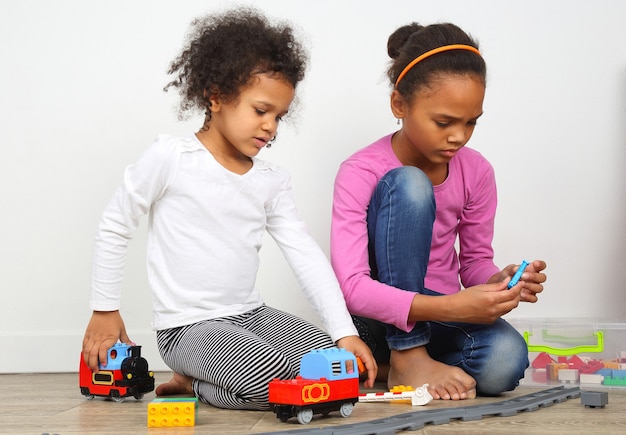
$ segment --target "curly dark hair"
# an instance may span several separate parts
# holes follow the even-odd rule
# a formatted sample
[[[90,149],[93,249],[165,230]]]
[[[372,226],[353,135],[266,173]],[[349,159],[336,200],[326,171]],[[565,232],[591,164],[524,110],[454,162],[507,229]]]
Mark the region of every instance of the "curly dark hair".
[[[406,66],[417,57],[431,50],[445,45],[460,44],[468,45],[478,49],[478,44],[475,40],[456,25],[449,23],[440,23],[423,26],[415,22],[398,28],[388,39],[387,50],[392,60],[387,73],[392,85],[395,85],[397,78]],[[483,57],[469,51],[459,50],[454,50],[440,53],[425,59],[414,66],[399,83],[397,89],[402,96],[410,100],[416,91],[424,87],[428,87],[432,80],[444,74],[470,74],[481,79],[486,85],[486,65]]]
[[[197,18],[192,21],[186,44],[180,54],[170,65],[167,73],[176,77],[164,87],[164,92],[172,87],[177,88],[181,97],[179,112],[181,118],[185,112],[196,110],[204,112],[210,120],[210,96],[217,91],[224,102],[235,101],[243,88],[248,85],[253,75],[264,73],[279,75],[294,87],[303,79],[308,62],[308,54],[301,43],[297,41],[290,26],[285,23],[271,24],[266,17],[254,9],[246,7]]]

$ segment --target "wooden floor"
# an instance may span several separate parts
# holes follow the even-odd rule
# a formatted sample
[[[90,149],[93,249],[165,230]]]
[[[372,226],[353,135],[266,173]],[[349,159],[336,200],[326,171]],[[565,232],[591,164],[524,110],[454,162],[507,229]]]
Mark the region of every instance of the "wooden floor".
[[[85,435],[94,434],[209,434],[234,435],[302,429],[363,422],[418,410],[409,404],[391,403],[358,403],[351,416],[344,420],[336,412],[325,418],[316,415],[308,426],[301,426],[293,419],[285,423],[280,422],[272,412],[242,411],[228,411],[201,404],[196,426],[185,428],[147,428],[147,404],[155,397],[153,393],[147,394],[141,402],[131,398],[122,403],[100,399],[87,400],[79,392],[77,374],[0,374],[0,434],[56,434],[60,435],[77,434]],[[613,389],[609,392],[609,404],[603,409],[584,408],[579,399],[573,399],[531,412],[523,412],[511,417],[487,417],[477,421],[455,421],[441,425],[427,425],[421,430],[401,433],[419,435],[442,434],[568,434],[626,434],[626,389]],[[440,409],[444,407],[477,405],[503,400],[531,393],[541,389],[521,386],[515,391],[498,398],[482,398],[460,402],[435,401],[420,409]],[[157,384],[167,381],[171,373],[156,373]],[[382,384],[380,389],[370,391],[384,391]]]

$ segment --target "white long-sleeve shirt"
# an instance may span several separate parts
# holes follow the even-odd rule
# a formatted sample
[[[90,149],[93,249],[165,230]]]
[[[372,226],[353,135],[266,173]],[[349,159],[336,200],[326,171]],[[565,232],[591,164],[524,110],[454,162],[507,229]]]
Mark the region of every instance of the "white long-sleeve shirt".
[[[103,213],[96,238],[91,291],[91,310],[112,311],[120,308],[123,271],[127,246],[142,216],[149,213],[147,252],[148,279],[153,295],[153,328],[157,330],[185,325],[208,319],[240,314],[260,306],[263,300],[255,284],[259,263],[259,252],[265,230],[273,237],[292,269],[299,283],[333,341],[349,335],[357,335],[335,276],[326,256],[308,232],[296,209],[288,171],[254,157],[252,169],[242,175],[232,173],[219,164],[195,136],[185,137],[159,136],[154,144],[140,157],[139,161],[126,169],[124,180]]]

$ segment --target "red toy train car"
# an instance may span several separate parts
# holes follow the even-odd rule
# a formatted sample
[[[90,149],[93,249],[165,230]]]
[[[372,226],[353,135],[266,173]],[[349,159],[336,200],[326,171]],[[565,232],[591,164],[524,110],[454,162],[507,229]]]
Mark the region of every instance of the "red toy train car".
[[[79,374],[79,384],[81,393],[90,400],[97,396],[104,396],[118,402],[123,402],[125,397],[132,396],[139,400],[143,398],[144,394],[154,390],[154,373],[148,370],[148,363],[145,358],[141,357],[141,346],[118,343],[107,350],[107,366],[100,365],[100,370],[95,374],[84,361],[81,354]]]
[[[339,411],[342,417],[348,417],[352,412],[354,404],[358,402],[359,390],[359,375],[357,361],[354,355],[344,349],[333,348],[312,351],[304,355],[301,360],[300,376],[290,380],[273,379],[269,385],[269,401],[278,418],[284,422],[295,416],[300,424],[306,424],[310,422],[314,414],[326,415],[333,411]]]

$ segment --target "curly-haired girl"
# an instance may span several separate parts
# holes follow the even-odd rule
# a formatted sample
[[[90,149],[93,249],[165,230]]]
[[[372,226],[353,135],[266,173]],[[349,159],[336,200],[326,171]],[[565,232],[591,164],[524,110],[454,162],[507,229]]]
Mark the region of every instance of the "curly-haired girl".
[[[127,168],[124,180],[103,214],[96,239],[91,298],[93,313],[83,340],[83,359],[96,372],[106,361],[106,350],[118,340],[130,342],[119,312],[122,274],[127,245],[142,215],[150,214],[147,253],[149,281],[154,298],[153,323],[161,356],[174,373],[172,380],[156,388],[159,395],[192,392],[204,402],[223,408],[268,410],[268,383],[275,378],[292,378],[298,374],[300,357],[311,349],[342,346],[361,358],[368,370],[367,386],[373,385],[377,367],[368,347],[359,339],[330,264],[297,215],[288,172],[255,156],[274,139],[280,119],[287,114],[298,84],[303,78],[308,56],[287,24],[270,24],[266,18],[252,9],[238,9],[194,20],[188,44],[168,69],[176,77],[165,88],[177,88],[182,96],[181,111],[200,110],[207,114],[199,132],[185,137],[160,136],[135,164]],[[276,241],[329,334],[299,318],[265,305],[255,284],[263,235],[266,230]]]

